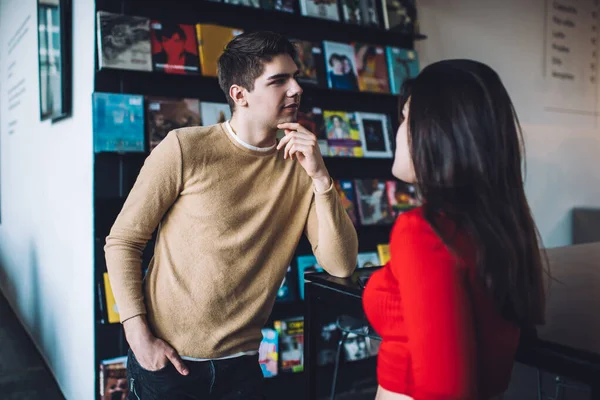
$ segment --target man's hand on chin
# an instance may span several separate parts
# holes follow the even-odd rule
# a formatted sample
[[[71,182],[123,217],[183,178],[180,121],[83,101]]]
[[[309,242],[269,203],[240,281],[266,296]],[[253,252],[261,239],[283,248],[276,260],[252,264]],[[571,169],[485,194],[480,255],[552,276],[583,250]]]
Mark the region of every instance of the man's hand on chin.
[[[278,143],[277,150],[284,149],[284,159],[290,158],[292,160],[297,159],[306,172],[313,180],[314,185],[317,192],[321,192],[327,190],[331,185],[331,179],[328,172],[321,154],[315,134],[311,132],[299,124],[290,122],[279,124],[277,127],[285,132],[285,136]]]

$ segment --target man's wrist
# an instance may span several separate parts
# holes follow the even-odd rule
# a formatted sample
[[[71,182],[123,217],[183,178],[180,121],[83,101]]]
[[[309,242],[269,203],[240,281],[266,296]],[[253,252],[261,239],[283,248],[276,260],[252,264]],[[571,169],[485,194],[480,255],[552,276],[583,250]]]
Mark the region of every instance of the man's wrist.
[[[126,338],[131,347],[135,347],[137,343],[143,342],[147,340],[153,336],[148,326],[145,316],[142,314],[131,318],[123,322],[123,326],[125,333]]]
[[[325,175],[321,177],[317,177],[313,178],[313,184],[317,192],[323,192],[330,188],[331,184],[331,179],[329,175]]]

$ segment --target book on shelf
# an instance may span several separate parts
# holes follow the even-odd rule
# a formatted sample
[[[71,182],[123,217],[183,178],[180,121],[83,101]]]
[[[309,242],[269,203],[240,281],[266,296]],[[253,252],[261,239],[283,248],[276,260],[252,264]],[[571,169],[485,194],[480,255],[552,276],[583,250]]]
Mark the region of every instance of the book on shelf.
[[[300,4],[300,10],[302,15],[305,16],[326,19],[334,21],[340,21],[340,17],[339,13],[337,0],[299,0]]]
[[[386,181],[386,190],[391,208],[395,218],[404,212],[418,206],[418,202],[414,186],[401,181]]]
[[[129,390],[126,368],[127,360],[127,355],[115,358],[102,360],[99,367],[99,391],[100,399],[105,400],[123,400],[128,398]]]
[[[351,180],[335,180],[334,183],[336,189],[339,195],[342,204],[355,227],[358,225],[358,221],[356,208],[355,203],[355,194],[354,185]]]
[[[200,70],[197,40],[194,25],[171,23],[162,21],[152,20],[150,24],[151,28],[152,52],[152,56],[154,71],[163,72],[173,74],[199,74]]]
[[[277,330],[269,328],[264,328],[261,330],[263,337],[259,347],[259,363],[264,377],[267,378],[273,377],[278,375],[278,343],[279,335]]]
[[[150,22],[147,18],[117,14],[103,11],[98,11],[97,16],[98,61],[100,69],[107,68],[146,71],[152,71],[152,58],[150,32]]]
[[[380,23],[379,15],[377,7],[377,2],[374,0],[341,0],[344,18],[344,23],[367,26],[378,27]]]
[[[298,6],[298,0],[261,0],[261,5],[262,9],[279,11],[290,13],[295,13]]]
[[[391,210],[386,190],[386,182],[378,179],[371,179],[369,180],[355,180],[355,184],[357,197],[357,204],[362,225],[384,225],[391,224],[395,221]]]
[[[419,62],[418,53],[413,50],[397,48],[397,47],[386,47],[390,84],[391,92],[398,95],[405,80],[415,78],[419,73]]]
[[[231,118],[231,111],[229,106],[227,103],[205,102],[201,102],[200,105],[202,124],[204,126],[209,126],[225,122]]]
[[[316,364],[322,366],[335,363],[337,352],[337,345],[340,338],[340,333],[334,320],[330,322],[324,323],[320,328],[320,334],[318,338],[317,348],[318,350]]]
[[[360,252],[362,253],[358,253],[357,260],[358,264],[357,268],[368,268],[377,266],[381,265],[380,262],[379,257],[377,252]]]
[[[384,25],[386,30],[394,31],[400,33],[414,35],[416,31],[417,21],[417,12],[415,2],[415,0],[382,0],[383,2]]]
[[[93,94],[93,126],[94,150],[96,153],[103,152],[144,152],[144,115],[143,96],[137,95],[132,95],[108,93],[99,93],[97,92]]]
[[[240,29],[208,24],[196,24],[196,31],[199,49],[201,70],[203,76],[208,76],[217,77],[217,62],[227,44],[244,31]]]
[[[315,256],[313,255],[302,255],[297,257],[298,284],[299,291],[299,295],[300,299],[304,300],[304,285],[305,287],[304,277],[305,273],[316,272],[322,272],[323,268],[319,265]]]
[[[162,141],[171,130],[186,127],[198,126],[202,124],[200,114],[200,102],[196,99],[183,99],[152,96],[147,96],[146,99],[147,132],[148,130],[149,150],[151,151]]]
[[[328,141],[325,132],[325,126],[322,109],[318,107],[304,107],[301,102],[300,108],[297,114],[297,122],[314,134],[317,138],[317,142],[322,156],[326,157],[329,153]]]
[[[377,250],[381,266],[382,265],[384,265],[388,263],[391,257],[389,245],[389,243],[384,243],[386,244],[378,244],[377,246]]]
[[[380,93],[390,93],[387,61],[385,47],[376,45],[369,44],[353,43],[356,62],[356,67],[358,74],[358,82],[360,91]]]
[[[108,322],[109,323],[120,323],[120,316],[114,295],[112,290],[108,273],[104,272],[103,274],[104,290],[105,299],[106,303],[106,308],[105,306]]]
[[[351,157],[362,157],[363,153],[359,129],[356,120],[355,114],[350,112],[326,110],[323,113],[325,122],[325,126],[330,156]]]
[[[325,74],[325,65],[322,46],[320,42],[294,39],[290,41],[294,44],[297,53],[296,60],[297,66],[298,64],[299,73],[297,77],[297,81],[302,84],[307,84],[317,86],[325,86],[326,79]]]
[[[274,328],[279,334],[279,346],[280,372],[300,372],[304,370],[304,362],[303,358],[304,352],[304,317],[294,317],[287,319],[274,321]]]
[[[250,7],[255,8],[260,8],[261,5],[259,0],[223,0],[225,4],[226,3],[234,5]]]
[[[334,89],[358,91],[359,90],[354,49],[351,44],[329,41],[323,41],[324,59],[327,70],[327,77],[328,87]]]
[[[392,150],[390,137],[388,129],[390,125],[388,117],[384,114],[374,113],[356,112],[355,114],[357,123],[359,128],[360,140],[362,147],[363,156],[370,158],[393,158],[393,154]]]

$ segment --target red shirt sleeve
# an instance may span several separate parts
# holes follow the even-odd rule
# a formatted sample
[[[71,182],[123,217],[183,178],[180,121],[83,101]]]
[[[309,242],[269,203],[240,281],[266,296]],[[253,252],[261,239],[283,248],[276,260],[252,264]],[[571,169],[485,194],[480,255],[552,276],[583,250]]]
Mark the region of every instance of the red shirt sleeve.
[[[391,239],[391,270],[398,282],[402,301],[414,382],[414,391],[412,395],[415,400],[460,399],[476,399],[476,348],[472,304],[469,296],[467,271],[457,260],[425,220],[420,213],[409,212],[399,217]]]

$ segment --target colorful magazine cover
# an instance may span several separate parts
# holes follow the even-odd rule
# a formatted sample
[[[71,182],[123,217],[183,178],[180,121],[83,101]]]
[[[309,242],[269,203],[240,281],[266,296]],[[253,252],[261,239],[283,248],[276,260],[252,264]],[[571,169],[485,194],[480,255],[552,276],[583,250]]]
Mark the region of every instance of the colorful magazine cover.
[[[413,208],[418,205],[414,186],[400,181],[386,181],[386,189],[390,205],[395,217],[396,217],[404,212]]]
[[[379,258],[381,265],[383,265],[387,264],[391,257],[389,243],[384,243],[386,244],[378,244],[377,246],[377,250]]]
[[[144,71],[152,71],[152,62],[150,28],[150,21],[146,18],[116,14],[103,11],[99,11],[97,15],[98,43],[98,60],[100,68],[122,69]]]
[[[137,95],[116,94],[110,93],[94,93],[93,100],[94,151],[97,153],[102,152],[144,152],[144,115],[143,96]]]
[[[196,31],[199,49],[201,70],[203,76],[208,76],[217,77],[217,62],[227,44],[234,38],[244,31],[240,29],[208,24],[196,24]]]
[[[356,60],[356,68],[358,72],[358,81],[360,91],[381,93],[390,93],[387,61],[385,51],[385,47],[381,46],[366,44],[361,44],[355,43],[354,48]]]
[[[394,94],[399,94],[403,83],[407,79],[415,78],[419,73],[419,62],[418,53],[413,50],[403,49],[395,47],[386,47],[391,92]]]
[[[356,157],[363,157],[362,145],[360,139],[360,133],[355,118],[355,114],[341,111],[324,111],[325,126],[329,149],[329,156]]]
[[[358,268],[368,268],[377,266],[381,265],[380,262],[377,252],[361,252],[363,253],[358,253],[357,260],[358,264]]]
[[[355,226],[357,226],[358,222],[356,211],[355,202],[355,194],[353,182],[350,180],[334,180],[335,187],[340,197],[343,206]]]
[[[317,107],[304,107],[301,103],[300,109],[297,115],[297,122],[314,134],[317,138],[317,140],[321,154],[325,157],[329,155],[329,150],[327,138],[325,132],[325,127],[323,115],[323,111]]]
[[[152,56],[154,67],[154,71],[163,72],[171,74],[199,74],[200,70],[199,63],[198,47],[194,25],[179,24],[153,20],[151,22]]]
[[[328,41],[323,41],[324,55],[324,59],[327,69],[327,73],[328,87],[334,89],[359,91],[357,70],[356,66],[354,49],[352,45],[343,43]]]
[[[393,158],[393,154],[391,146],[391,142],[388,131],[389,123],[388,117],[384,114],[357,112],[355,115],[359,127],[360,137],[364,157],[373,158]]]
[[[299,69],[299,74],[297,79],[300,84],[321,85],[324,77],[324,61],[322,48],[319,42],[292,39],[291,41],[295,46],[297,53],[296,62]]]
[[[197,126],[201,125],[200,110],[200,102],[196,99],[181,99],[147,96],[147,120],[149,144],[150,150],[153,150],[166,136],[171,130],[186,127]]]
[[[340,21],[340,17],[339,13],[337,0],[300,0],[300,6],[301,14],[304,16],[326,19],[336,21]]]
[[[274,327],[279,334],[280,353],[279,353],[281,372],[302,372],[304,369],[304,317],[297,317],[284,320],[274,321]]]
[[[393,223],[394,219],[389,203],[386,191],[386,182],[381,180],[373,179],[371,180],[355,180],[355,184],[357,196],[357,201],[359,213],[362,225],[374,225],[389,224]]]
[[[304,277],[305,273],[318,272],[322,272],[323,270],[318,263],[316,257],[313,255],[305,255],[303,256],[298,256],[297,259],[298,281],[299,294],[301,299],[304,300]]]
[[[263,337],[259,347],[259,363],[264,377],[267,378],[277,376],[278,372],[278,333],[276,329],[264,328],[261,330]]]
[[[120,316],[118,308],[114,296],[110,282],[108,273],[104,271],[103,275],[104,287],[104,292],[106,304],[106,311],[107,315],[108,323],[120,323]]]
[[[127,361],[127,356],[123,356],[101,361],[99,371],[99,381],[100,387],[99,394],[101,400],[124,400],[128,398],[129,388],[126,369]]]

